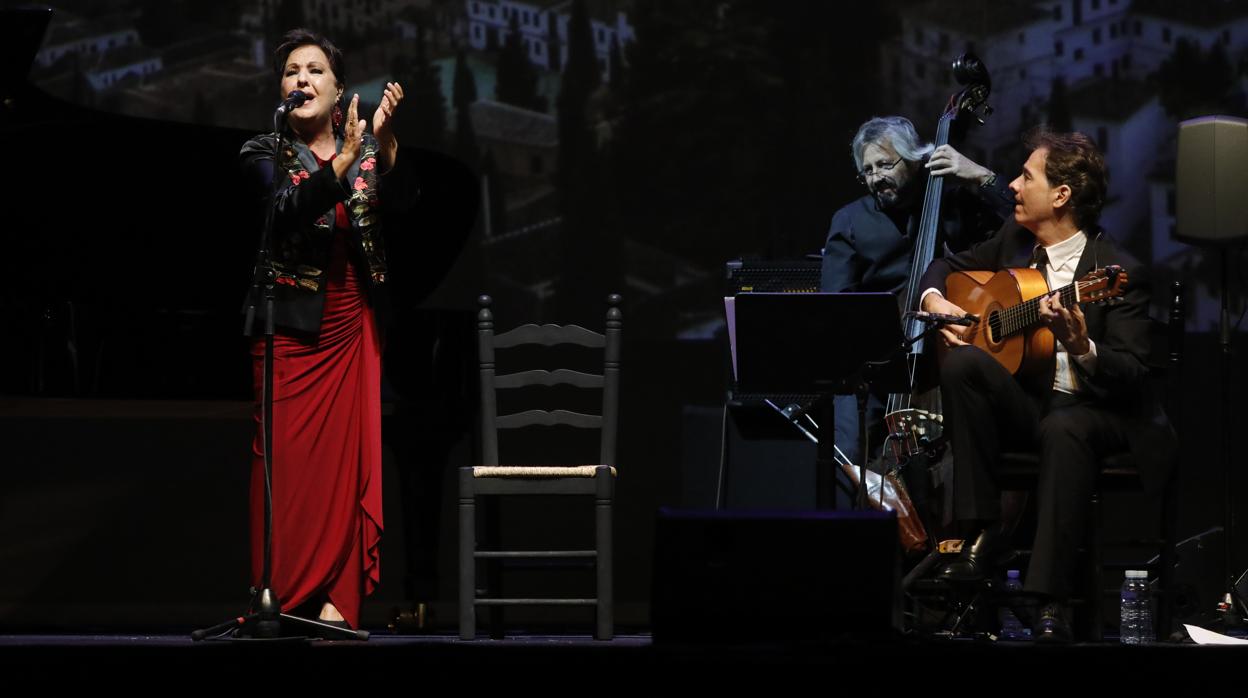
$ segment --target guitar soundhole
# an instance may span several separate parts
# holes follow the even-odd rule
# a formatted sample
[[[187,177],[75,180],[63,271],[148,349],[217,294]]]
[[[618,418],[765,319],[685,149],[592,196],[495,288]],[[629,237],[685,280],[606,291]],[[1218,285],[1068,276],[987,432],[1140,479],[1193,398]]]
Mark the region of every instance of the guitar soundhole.
[[[995,344],[1000,342],[1001,330],[1001,319],[999,311],[993,311],[988,314],[986,325],[989,342]]]

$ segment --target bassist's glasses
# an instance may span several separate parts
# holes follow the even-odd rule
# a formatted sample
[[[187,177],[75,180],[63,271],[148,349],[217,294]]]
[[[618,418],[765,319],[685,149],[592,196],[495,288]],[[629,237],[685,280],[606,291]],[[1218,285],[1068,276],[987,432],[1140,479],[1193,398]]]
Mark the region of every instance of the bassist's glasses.
[[[904,159],[900,157],[891,163],[887,163],[881,164],[875,167],[868,166],[859,171],[857,178],[860,183],[866,184],[869,179],[876,176],[882,176],[886,173],[893,171]]]

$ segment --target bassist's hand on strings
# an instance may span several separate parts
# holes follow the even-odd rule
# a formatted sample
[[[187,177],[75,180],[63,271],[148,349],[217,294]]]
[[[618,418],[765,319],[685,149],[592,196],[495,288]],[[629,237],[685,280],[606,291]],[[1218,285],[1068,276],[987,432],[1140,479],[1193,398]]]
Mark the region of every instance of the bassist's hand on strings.
[[[938,292],[933,291],[925,296],[922,301],[922,310],[933,313],[963,316],[968,313],[963,308],[947,300]],[[939,331],[946,346],[968,345],[962,338],[968,327],[957,325],[946,325],[941,327]]]
[[[934,150],[925,166],[933,176],[951,176],[967,184],[978,186],[984,184],[993,172],[963,155],[947,144],[938,147]]]
[[[1068,353],[1073,356],[1080,356],[1090,351],[1090,346],[1085,316],[1077,304],[1068,309],[1063,306],[1058,291],[1041,298],[1038,304],[1038,312],[1042,321],[1052,332],[1055,338],[1065,346]]]

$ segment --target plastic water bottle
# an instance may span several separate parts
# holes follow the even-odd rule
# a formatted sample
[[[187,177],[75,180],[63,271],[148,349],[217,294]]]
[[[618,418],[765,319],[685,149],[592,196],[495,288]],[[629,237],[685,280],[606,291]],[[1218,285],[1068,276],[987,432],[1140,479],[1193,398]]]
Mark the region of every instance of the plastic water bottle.
[[[1023,625],[1008,605],[1004,605],[999,608],[1000,638],[1007,641],[1023,641],[1031,639],[1031,629]],[[1019,570],[1008,570],[1005,586],[1008,595],[1022,590]]]
[[[1146,571],[1138,570],[1127,570],[1121,592],[1120,617],[1120,641],[1124,644],[1148,644],[1155,640],[1151,609],[1151,596]]]

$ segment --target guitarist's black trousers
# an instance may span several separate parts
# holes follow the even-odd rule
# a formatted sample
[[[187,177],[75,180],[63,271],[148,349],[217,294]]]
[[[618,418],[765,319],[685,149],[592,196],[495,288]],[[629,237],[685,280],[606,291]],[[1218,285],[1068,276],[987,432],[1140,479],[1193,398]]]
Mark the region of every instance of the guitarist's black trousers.
[[[945,431],[953,449],[953,516],[960,521],[996,521],[1000,516],[1000,492],[994,472],[1001,452],[1030,451],[1039,452],[1039,474],[1036,493],[1037,527],[1030,565],[1025,576],[1025,589],[1065,600],[1070,596],[1075,554],[1084,537],[1100,461],[1107,456],[1128,450],[1127,421],[1122,415],[1100,407],[1087,398],[1051,390],[1052,374],[1047,375],[1048,389],[1024,386],[982,349],[969,346],[954,347],[940,366]],[[1037,383],[1045,386],[1043,375]]]

